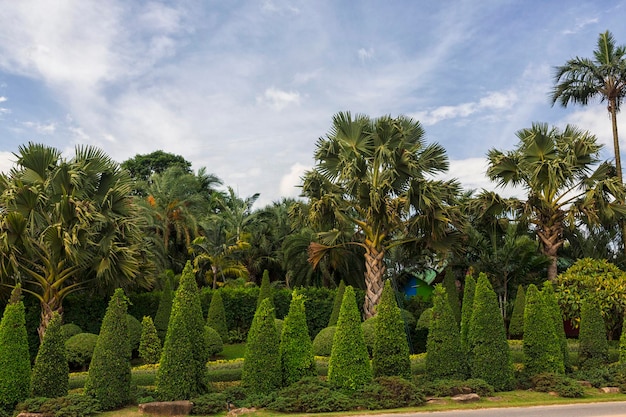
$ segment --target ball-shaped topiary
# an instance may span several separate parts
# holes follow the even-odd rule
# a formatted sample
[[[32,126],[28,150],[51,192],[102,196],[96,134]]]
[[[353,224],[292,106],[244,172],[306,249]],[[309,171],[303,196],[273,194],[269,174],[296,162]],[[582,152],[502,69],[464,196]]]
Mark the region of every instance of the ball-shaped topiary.
[[[155,315],[154,322],[155,328],[157,329],[157,333],[162,343],[165,341],[166,334],[168,329],[168,325],[171,313],[174,294],[170,277],[166,275],[164,278],[164,283],[157,311]]]
[[[69,369],[65,346],[65,339],[61,327],[61,317],[58,313],[54,313],[47,327],[36,357],[31,379],[31,395],[34,397],[43,397],[52,398],[61,397],[67,395],[69,387]]]
[[[564,325],[563,315],[556,296],[553,285],[550,281],[545,281],[543,285],[542,292],[543,297],[552,318],[552,321],[554,325],[556,334],[559,340],[560,348],[562,353],[564,368],[566,372],[571,371],[571,366],[569,354],[569,350]]]
[[[217,331],[223,342],[228,342],[228,329],[225,310],[220,289],[215,291],[213,291],[207,315],[207,325]]]
[[[98,337],[98,335],[90,333],[80,333],[71,337],[65,342],[66,352],[69,364],[72,369],[86,370],[91,361]]]
[[[65,340],[67,340],[71,337],[75,335],[83,332],[80,326],[77,325],[73,323],[66,323],[68,324],[63,324],[61,327],[61,333],[64,339]]]
[[[138,319],[131,315],[127,313],[126,317],[128,321],[129,338],[129,342],[131,347],[131,351],[134,351],[138,349],[141,341],[142,325]]]
[[[336,326],[331,326],[323,329],[317,334],[313,341],[312,347],[314,356],[323,356],[327,357],[331,355],[333,341],[336,330]]]
[[[602,317],[601,310],[597,301],[591,297],[583,300],[581,307],[581,316],[579,338],[579,345],[578,360],[580,369],[593,369],[604,366],[608,363],[608,344],[605,323]]]
[[[207,350],[209,356],[213,356],[223,351],[223,342],[220,335],[216,330],[209,326],[205,326],[204,330],[204,338]]]
[[[519,339],[523,336],[524,326],[524,313],[526,300],[524,287],[521,285],[519,285],[517,291],[516,297],[515,298],[514,305],[509,324],[508,334],[511,339]]]
[[[345,289],[346,288],[344,280],[341,280],[336,292],[333,304],[333,308],[331,313],[327,327],[334,326],[338,323],[337,322]]]
[[[131,352],[127,314],[127,300],[122,289],[118,288],[111,298],[104,317],[89,369],[89,373],[85,385],[85,393],[94,398],[99,402],[103,410],[108,410],[117,408],[129,402],[130,398],[131,368],[130,362]]]
[[[467,374],[467,365],[465,361],[465,356],[461,344],[460,333],[449,302],[446,288],[439,284],[435,288],[433,295],[433,306],[427,342],[426,371],[429,378],[434,380],[441,379],[464,379]]]
[[[312,344],[309,336],[306,318],[304,299],[302,295],[294,291],[292,298],[288,314],[285,318],[282,332],[280,336],[279,354],[282,374],[282,386],[288,386],[306,377],[316,376],[316,367],[314,358],[312,352]]]
[[[18,284],[11,294],[11,301],[6,306],[0,324],[0,410],[12,410],[15,404],[27,398],[30,390],[30,372],[31,374],[27,332],[25,325],[25,308],[21,298],[21,286]]]
[[[279,352],[279,337],[277,333],[273,306],[270,298],[264,298],[255,313],[251,327],[249,331],[246,346],[245,357],[241,379],[242,386],[252,393],[257,394],[267,394],[280,387],[282,379]]]
[[[529,377],[542,373],[553,373],[564,374],[565,370],[563,360],[563,355],[552,317],[544,298],[535,285],[531,284],[528,288],[526,295],[524,315],[523,347],[524,361],[524,373]]]
[[[468,337],[469,325],[473,310],[473,304],[476,287],[476,281],[473,276],[470,274],[466,276],[465,281],[462,304],[462,313],[460,329],[460,339],[464,354],[468,355],[468,345],[467,341]]]
[[[469,364],[471,377],[482,379],[491,385],[498,391],[512,389],[513,375],[509,348],[503,319],[501,315],[496,295],[486,275],[480,274],[477,282],[473,305],[473,312],[468,330]]]
[[[375,334],[372,363],[372,371],[374,377],[385,377],[398,376],[410,380],[411,378],[411,371],[409,353],[409,348],[405,331],[405,326],[401,311],[397,304],[394,291],[391,285],[391,280],[386,280],[377,310],[377,319],[375,325]]]
[[[328,381],[332,387],[353,390],[361,388],[372,380],[372,371],[361,327],[361,320],[356,301],[354,290],[351,286],[347,286],[345,290],[333,342],[328,371]]]
[[[162,349],[161,343],[152,319],[150,316],[144,316],[141,323],[142,327],[141,338],[138,350],[139,350],[139,357],[147,364],[154,364],[159,362]]]

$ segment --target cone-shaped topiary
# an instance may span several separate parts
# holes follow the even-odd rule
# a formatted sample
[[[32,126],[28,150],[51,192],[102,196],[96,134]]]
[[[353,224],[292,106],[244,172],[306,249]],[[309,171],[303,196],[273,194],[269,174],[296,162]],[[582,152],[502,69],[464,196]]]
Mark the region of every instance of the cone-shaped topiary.
[[[467,336],[468,338],[469,325],[473,310],[473,304],[476,286],[476,281],[471,274],[466,276],[462,304],[462,316],[460,328],[460,334],[461,346],[466,357],[467,355],[468,351]]]
[[[272,306],[274,306],[273,302],[272,289],[270,284],[269,271],[265,269],[262,276],[261,287],[260,285],[259,295],[257,301],[257,310],[261,303],[264,299],[269,298]]]
[[[18,283],[12,292],[10,302],[6,305],[4,313],[0,322],[0,410],[12,410],[15,405],[28,397],[30,386],[30,363],[27,331],[25,325],[25,308],[21,298],[21,287]]]
[[[127,300],[122,289],[117,288],[111,298],[104,317],[89,368],[89,372],[85,384],[85,393],[94,398],[99,402],[103,410],[108,410],[117,408],[129,402],[130,398],[131,370],[131,349],[127,316]]]
[[[513,378],[509,347],[507,342],[504,324],[498,304],[497,297],[485,274],[480,274],[477,283],[473,306],[474,310],[470,322],[468,336],[470,377],[482,379],[499,391],[507,390],[512,388]]]
[[[69,387],[69,369],[65,346],[65,338],[61,328],[62,317],[55,311],[45,331],[43,339],[38,352],[32,372],[31,383],[31,395],[34,397],[40,397],[55,398],[67,395]]]
[[[327,327],[336,326],[344,294],[345,288],[345,284],[343,280],[341,280],[336,292],[334,300],[333,307],[329,320]]]
[[[167,332],[156,380],[156,389],[160,398],[164,400],[182,400],[192,398],[207,392],[208,386],[206,362],[208,361],[208,353],[204,341],[205,330],[204,332],[205,321],[203,317],[199,293],[194,273],[190,262],[188,261],[182,273],[179,286],[175,294]]]
[[[581,316],[579,336],[579,345],[578,360],[580,369],[593,369],[601,367],[608,363],[608,345],[605,324],[601,314],[601,310],[596,300],[589,298],[584,300],[581,306]]]
[[[456,280],[454,272],[451,268],[447,268],[444,278],[443,285],[445,287],[448,299],[455,319],[458,327],[460,325],[461,319],[461,308],[459,300],[459,296],[456,284]]]
[[[360,314],[356,303],[355,292],[351,286],[347,286],[345,290],[333,342],[328,371],[328,382],[334,387],[355,390],[369,383],[372,379],[372,371],[362,331]]]
[[[387,280],[385,283],[379,304],[378,303],[375,325],[375,334],[373,351],[372,370],[374,377],[393,376],[399,376],[409,380],[411,379],[409,348],[405,331],[404,323],[401,311],[397,304],[394,291],[391,285],[391,281]]]
[[[217,331],[221,338],[223,343],[228,343],[228,331],[225,310],[220,290],[215,290],[213,293],[209,307],[206,325]]]
[[[248,391],[255,394],[266,394],[280,387],[282,379],[279,352],[279,337],[276,330],[274,309],[270,298],[265,298],[256,310],[248,335],[241,379],[242,385]]]
[[[141,323],[142,327],[141,338],[139,346],[139,356],[145,364],[154,364],[159,362],[162,349],[161,343],[152,319],[150,316],[144,316]]]
[[[444,287],[440,284],[435,287],[433,294],[433,309],[427,341],[426,372],[430,379],[464,379],[467,375],[467,366],[465,360],[465,355],[461,346],[460,333],[455,319]]]
[[[563,321],[563,317],[552,283],[549,281],[545,281],[543,285],[542,293],[549,312],[550,312],[555,329],[556,334],[559,341],[560,348],[562,353],[564,368],[566,372],[571,371],[571,365],[569,355],[569,349]]]
[[[207,325],[204,329],[204,334],[205,344],[209,358],[223,351],[223,342],[220,335],[216,330],[211,327]]]
[[[304,299],[302,295],[294,291],[292,297],[288,314],[285,318],[282,333],[280,339],[280,347],[279,352],[282,376],[282,382],[283,386],[288,386],[300,380],[305,377],[316,376],[316,367],[314,358],[312,352],[312,344],[309,336],[306,318]]]
[[[164,278],[164,283],[157,311],[154,320],[154,324],[161,342],[165,341],[169,321],[171,313],[174,294],[172,288],[170,277],[166,275]]]
[[[129,314],[125,314],[128,322],[129,336],[129,341],[131,348],[131,352],[138,350],[141,340],[142,329],[142,325],[140,321],[136,318]]]
[[[626,315],[625,313],[622,327],[622,331],[620,339],[619,352],[619,363],[622,364],[626,364]]]
[[[561,349],[560,342],[557,336],[552,316],[543,295],[538,290],[534,284],[530,284],[526,294],[526,299],[524,315],[523,347],[524,367],[524,373],[529,377],[542,373],[555,373],[564,374],[563,355]]]
[[[525,292],[524,288],[521,284],[518,287],[513,309],[509,325],[509,337],[512,339],[521,339],[523,335],[524,327]]]

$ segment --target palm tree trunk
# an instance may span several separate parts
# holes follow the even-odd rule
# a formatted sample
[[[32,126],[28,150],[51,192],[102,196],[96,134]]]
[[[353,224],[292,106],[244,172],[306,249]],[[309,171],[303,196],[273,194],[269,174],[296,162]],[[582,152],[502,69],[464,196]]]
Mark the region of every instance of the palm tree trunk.
[[[613,141],[615,156],[615,162],[617,173],[618,178],[622,183],[622,177],[621,158],[620,153],[618,133],[617,120],[617,110],[616,108],[617,104],[615,98],[611,98],[609,101],[609,110],[611,115],[612,127]]]
[[[365,277],[366,290],[364,306],[364,318],[367,319],[375,315],[375,308],[378,304],[383,291],[383,277],[385,270],[385,266],[383,261],[385,252],[384,249],[372,247],[368,245],[365,254],[365,264],[366,268]]]
[[[40,324],[37,330],[40,342],[40,344],[43,340],[44,334],[53,315],[56,312],[62,315],[63,310],[61,300],[55,295],[46,301],[41,301],[41,307]]]

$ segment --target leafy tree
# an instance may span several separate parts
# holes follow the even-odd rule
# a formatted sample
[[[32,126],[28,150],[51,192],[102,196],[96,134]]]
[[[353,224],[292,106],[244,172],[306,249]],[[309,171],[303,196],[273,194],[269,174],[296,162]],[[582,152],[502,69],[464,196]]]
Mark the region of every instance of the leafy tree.
[[[163,343],[165,340],[171,313],[174,294],[170,277],[166,275],[164,281],[163,288],[155,316],[154,323],[158,336]]]
[[[0,175],[0,204],[4,208],[0,213],[0,281],[13,285],[16,279],[21,279],[24,291],[35,296],[41,305],[41,323],[38,330],[41,340],[54,311],[61,314],[63,301],[68,294],[88,288],[106,290],[115,288],[150,287],[152,274],[151,247],[144,241],[141,231],[143,221],[130,195],[132,183],[128,174],[99,149],[87,146],[76,146],[74,158],[63,159],[60,151],[45,145],[30,143],[19,148],[16,158],[17,166],[8,173]]]
[[[219,290],[213,291],[213,292],[207,316],[207,325],[217,331],[223,342],[228,342],[228,330],[224,306],[221,294]]]
[[[608,363],[608,345],[604,321],[601,314],[599,305],[596,300],[590,297],[584,300],[581,307],[581,316],[579,338],[579,345],[578,360],[580,369],[595,369],[603,366]]]
[[[160,174],[172,166],[176,166],[182,169],[182,171],[189,174],[192,173],[191,167],[191,163],[181,156],[165,152],[161,150],[158,150],[148,154],[138,154],[134,157],[122,162],[121,167],[128,170],[135,181],[149,181],[153,174]]]
[[[427,341],[426,372],[430,379],[464,379],[466,375],[467,364],[466,364],[459,331],[457,323],[453,314],[446,288],[441,285],[437,285],[433,294],[433,307]]]
[[[190,262],[187,262],[180,279],[180,283],[174,297],[171,315],[156,380],[156,389],[159,397],[165,400],[174,400],[189,399],[207,392],[207,372],[206,363],[208,359],[208,353],[204,342],[205,322],[202,312],[200,297],[194,273]]]
[[[622,364],[626,364],[626,316],[625,314],[624,319],[622,326],[622,333],[620,338],[619,351],[619,363]]]
[[[139,346],[139,357],[147,364],[154,364],[159,362],[162,349],[161,342],[158,336],[157,331],[150,316],[144,316],[141,323],[142,329],[141,338]]]
[[[511,389],[513,380],[509,345],[506,339],[506,333],[504,323],[498,307],[497,297],[485,275],[480,275],[477,282],[473,305],[474,309],[470,322],[468,337],[469,354],[468,359],[471,377],[482,379],[499,391]]]
[[[462,307],[462,316],[460,328],[460,337],[461,345],[465,354],[467,354],[469,346],[468,345],[468,338],[469,326],[473,310],[473,305],[476,286],[476,281],[470,273],[465,279],[465,282]]]
[[[445,288],[446,292],[453,314],[453,316],[457,322],[457,324],[460,324],[461,318],[461,307],[459,301],[458,292],[456,284],[456,278],[454,272],[451,268],[447,268],[444,276],[443,285]]]
[[[571,370],[571,365],[569,355],[569,349],[567,341],[567,337],[565,331],[563,317],[554,290],[553,284],[549,281],[545,281],[542,290],[542,294],[555,327],[555,332],[559,341],[560,347],[562,354],[565,371],[568,372]]]
[[[10,412],[17,403],[28,398],[31,372],[27,334],[25,324],[25,308],[21,298],[21,287],[19,283],[12,291],[10,302],[6,305],[0,324],[0,411],[5,410]]]
[[[304,299],[302,295],[294,291],[292,298],[288,315],[285,318],[282,333],[280,337],[280,343],[279,352],[282,374],[282,386],[288,386],[306,377],[316,376],[316,367],[314,358],[312,352],[312,343],[308,333],[305,310]]]
[[[509,325],[509,337],[514,339],[518,339],[522,337],[524,330],[524,313],[526,301],[525,293],[523,285],[519,285],[514,303],[513,311],[511,317]]]
[[[272,305],[273,305],[272,289],[270,283],[269,275],[269,271],[265,270],[263,274],[259,294],[257,301],[257,308],[265,298],[269,299]]]
[[[393,118],[387,116],[375,119],[362,115],[353,116],[348,112],[335,114],[329,134],[317,141],[315,156],[317,163],[313,170],[304,175],[303,194],[310,199],[312,211],[320,217],[330,215],[352,225],[352,229],[327,229],[319,235],[320,242],[313,242],[309,249],[309,259],[315,267],[334,248],[347,245],[358,245],[363,249],[366,269],[365,279],[366,295],[364,309],[366,319],[373,316],[382,293],[386,251],[392,246],[403,243],[412,246],[414,251],[423,250],[427,252],[450,247],[459,230],[451,227],[454,222],[458,227],[461,218],[454,201],[460,190],[459,184],[455,181],[446,182],[431,180],[430,175],[447,171],[448,163],[444,149],[436,144],[426,145],[424,138],[424,132],[419,122],[403,116]]]
[[[31,383],[31,395],[34,397],[43,397],[52,398],[61,397],[67,395],[69,387],[69,369],[65,346],[65,339],[61,329],[61,317],[58,313],[54,313],[50,322],[38,351],[34,366],[32,370]]]
[[[553,282],[557,275],[557,255],[564,242],[563,231],[565,227],[574,227],[577,219],[583,219],[590,225],[618,220],[626,212],[622,203],[624,199],[624,187],[614,174],[614,169],[608,162],[597,165],[600,148],[595,136],[569,125],[562,131],[555,127],[549,128],[547,124],[534,123],[531,128],[522,129],[516,133],[520,141],[515,149],[506,153],[492,148],[488,153],[489,166],[487,172],[489,178],[502,186],[510,185],[523,187],[528,194],[526,201],[520,201],[518,207],[523,219],[533,225],[541,244],[541,252],[552,260],[548,268],[548,278]]]
[[[333,307],[329,320],[327,327],[334,326],[338,323],[337,322],[346,286],[344,281],[341,280],[336,292],[334,300]]]
[[[347,286],[345,290],[336,330],[334,336],[328,371],[328,382],[334,387],[355,390],[364,386],[372,380],[372,371],[367,350],[363,336],[360,316],[356,301],[354,290],[351,286]]]
[[[280,357],[280,343],[275,324],[275,317],[274,308],[269,298],[265,298],[257,309],[247,339],[244,363],[241,379],[242,385],[250,392],[256,394],[267,394],[280,387],[282,381]]]
[[[104,317],[98,338],[89,368],[89,372],[85,384],[85,393],[98,401],[103,410],[118,408],[130,401],[131,373],[131,351],[128,322],[126,317],[127,309],[127,299],[122,289],[117,289],[111,299]]]

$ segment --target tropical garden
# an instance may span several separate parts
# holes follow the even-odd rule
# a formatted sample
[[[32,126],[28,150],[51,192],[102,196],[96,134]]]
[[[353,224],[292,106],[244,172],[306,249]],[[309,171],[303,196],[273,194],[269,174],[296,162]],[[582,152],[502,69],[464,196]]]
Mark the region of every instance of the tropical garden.
[[[626,394],[626,191],[622,176],[616,118],[626,90],[626,50],[607,32],[600,34],[593,58],[576,58],[555,69],[552,103],[588,105],[595,98],[607,104],[614,137],[615,160],[601,160],[599,140],[582,126],[557,127],[538,122],[516,131],[514,149],[488,149],[486,174],[495,185],[519,187],[524,198],[505,198],[490,190],[464,190],[458,181],[437,179],[449,166],[445,148],[427,141],[421,122],[404,116],[373,117],[341,111],[333,116],[328,132],[316,141],[315,166],[302,177],[301,198],[280,200],[262,208],[254,207],[259,195],[241,196],[204,168],[194,172],[185,158],[159,150],[118,163],[96,147],[77,146],[72,157],[64,157],[59,150],[37,143],[22,144],[15,154],[16,166],[0,178],[0,416],[37,411],[56,416],[78,416],[183,401],[184,414],[210,415],[248,406],[279,412],[317,412],[421,407],[429,399],[468,395],[474,400],[521,389],[568,398],[597,396],[600,387]]]

